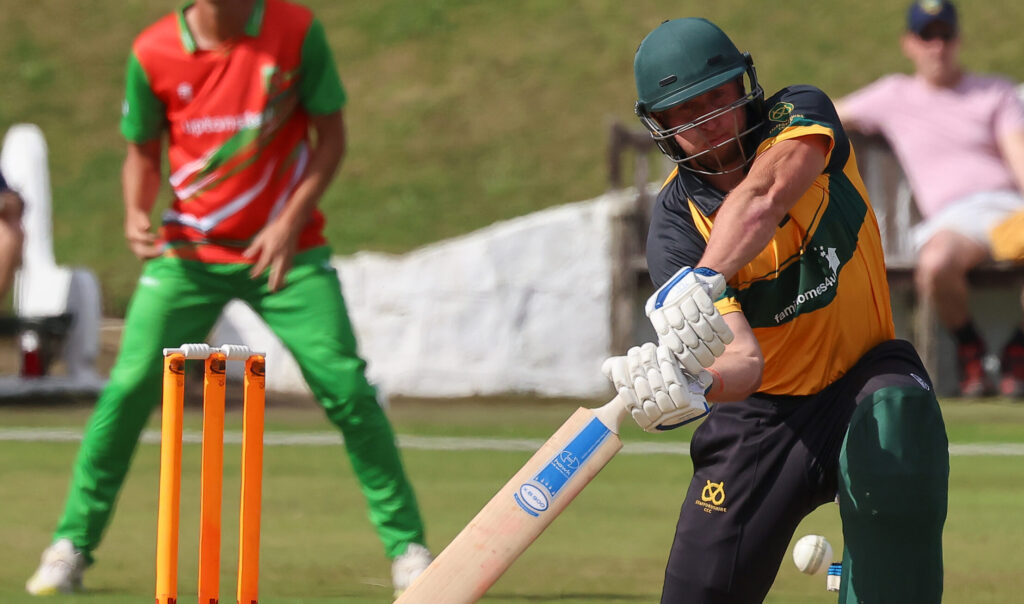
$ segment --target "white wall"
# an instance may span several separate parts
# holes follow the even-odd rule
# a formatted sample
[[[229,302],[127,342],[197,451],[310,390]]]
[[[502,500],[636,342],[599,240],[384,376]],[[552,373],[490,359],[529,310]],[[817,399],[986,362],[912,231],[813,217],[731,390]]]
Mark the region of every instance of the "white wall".
[[[390,394],[431,397],[450,397],[526,392],[549,396],[594,397],[611,393],[599,367],[610,352],[610,311],[612,266],[611,219],[628,208],[632,193],[623,192],[562,206],[496,224],[461,237],[424,247],[401,257],[368,252],[334,259],[362,353],[369,363],[368,376]],[[293,359],[248,307],[235,302],[227,308],[210,339],[212,344],[241,343],[268,351],[268,389],[294,393],[306,389]]]

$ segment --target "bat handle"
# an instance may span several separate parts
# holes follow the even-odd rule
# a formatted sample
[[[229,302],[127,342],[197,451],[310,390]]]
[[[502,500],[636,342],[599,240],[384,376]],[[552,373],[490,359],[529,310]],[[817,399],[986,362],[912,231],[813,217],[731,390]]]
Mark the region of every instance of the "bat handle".
[[[618,434],[623,420],[628,417],[628,413],[625,400],[617,394],[613,399],[601,407],[594,409],[594,415],[600,421],[614,434]]]

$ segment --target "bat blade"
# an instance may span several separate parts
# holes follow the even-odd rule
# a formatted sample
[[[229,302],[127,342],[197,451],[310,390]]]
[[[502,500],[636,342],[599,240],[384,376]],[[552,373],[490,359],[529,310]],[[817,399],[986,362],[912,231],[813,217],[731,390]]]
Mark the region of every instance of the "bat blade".
[[[395,604],[469,604],[477,602],[519,556],[549,525],[623,446],[617,432],[626,413],[622,402],[617,398],[598,409],[579,408],[508,482],[497,493],[399,598]]]

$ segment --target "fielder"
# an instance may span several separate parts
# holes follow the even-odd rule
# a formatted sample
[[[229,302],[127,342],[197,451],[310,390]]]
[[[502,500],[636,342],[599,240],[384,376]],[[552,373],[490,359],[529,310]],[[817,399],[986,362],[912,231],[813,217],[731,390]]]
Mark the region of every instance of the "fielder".
[[[342,109],[346,98],[321,24],[308,9],[279,0],[196,0],[150,26],[135,40],[128,63],[121,129],[129,144],[123,171],[126,237],[132,250],[145,264],[126,317],[120,354],[88,424],[74,468],[65,510],[39,568],[25,586],[31,594],[77,591],[108,523],[141,431],[159,399],[163,348],[204,340],[227,302],[238,297],[254,308],[288,347],[329,419],[343,432],[348,455],[369,506],[369,515],[392,563],[394,588],[401,591],[431,562],[416,501],[404,471],[391,428],[366,377],[323,231],[324,217],[316,207],[343,156],[345,142]],[[150,218],[160,187],[162,152],[165,138],[173,199],[157,236],[150,230]]]
[[[749,54],[740,53],[724,32],[704,19],[688,18],[664,22],[644,39],[635,54],[636,113],[666,155],[678,164],[657,198],[648,239],[648,263],[658,289],[645,307],[660,340],[607,361],[604,367],[640,425],[650,431],[673,428],[706,413],[704,398],[713,403],[690,443],[694,474],[683,503],[665,574],[662,603],[761,603],[770,589],[798,523],[815,508],[838,497],[844,532],[841,603],[938,603],[942,593],[942,531],[947,509],[948,442],[930,379],[910,343],[895,339],[879,231],[848,141],[829,98],[815,87],[790,86],[765,99]]]

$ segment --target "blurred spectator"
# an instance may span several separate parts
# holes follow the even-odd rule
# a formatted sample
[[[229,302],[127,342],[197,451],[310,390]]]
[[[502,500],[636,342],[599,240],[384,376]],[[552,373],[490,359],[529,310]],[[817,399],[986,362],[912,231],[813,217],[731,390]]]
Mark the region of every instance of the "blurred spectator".
[[[917,257],[915,281],[919,295],[933,299],[940,321],[955,337],[960,375],[960,393],[964,396],[990,395],[995,391],[982,368],[986,347],[969,313],[967,271],[992,257],[991,229],[1024,207],[1024,111],[1013,82],[1000,77],[970,73],[958,61],[961,42],[957,13],[952,3],[942,0],[921,0],[910,5],[900,47],[914,65],[914,75],[890,74],[838,101],[837,108],[845,127],[869,134],[880,133],[889,141],[907,176],[923,220],[911,234]],[[1024,334],[1018,326],[1003,348],[1001,390],[1007,396],[1024,397]]]
[[[5,297],[13,282],[15,273],[21,263],[22,249],[24,238],[21,221],[23,210],[23,203],[20,197],[16,192],[9,188],[2,174],[0,174],[0,298]]]

